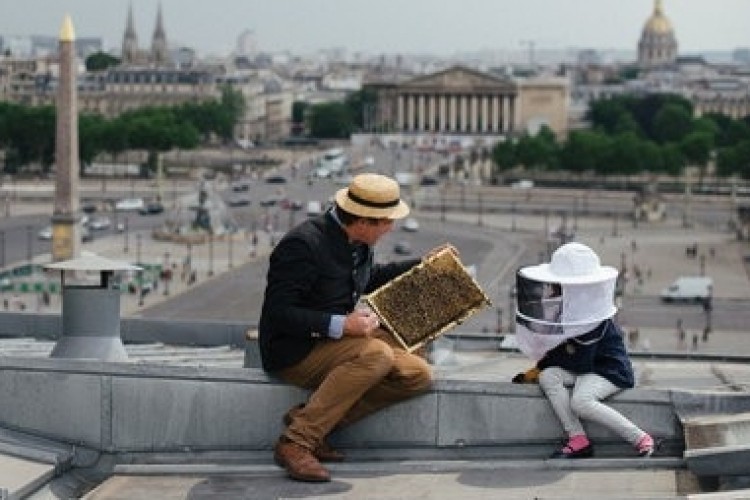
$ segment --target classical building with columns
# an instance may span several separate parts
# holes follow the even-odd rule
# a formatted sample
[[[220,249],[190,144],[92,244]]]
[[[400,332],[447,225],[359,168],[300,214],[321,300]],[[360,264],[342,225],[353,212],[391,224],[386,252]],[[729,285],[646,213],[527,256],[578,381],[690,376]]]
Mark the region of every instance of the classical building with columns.
[[[526,131],[535,132],[542,125],[547,125],[559,136],[565,136],[567,131],[568,86],[566,80],[554,78],[519,80],[497,76],[461,66],[455,66],[445,70],[400,82],[369,81],[363,87],[377,92],[377,104],[370,124],[371,132],[388,132],[422,134],[477,135],[501,137],[517,135]]]

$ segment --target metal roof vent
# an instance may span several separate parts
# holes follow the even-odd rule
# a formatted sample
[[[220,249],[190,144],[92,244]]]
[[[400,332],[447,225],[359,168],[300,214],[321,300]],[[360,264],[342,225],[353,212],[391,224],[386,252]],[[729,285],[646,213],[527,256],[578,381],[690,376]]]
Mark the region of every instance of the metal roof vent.
[[[56,358],[93,359],[108,361],[120,361],[127,360],[127,355],[122,342],[120,332],[120,289],[114,285],[112,278],[116,272],[134,272],[141,271],[140,267],[124,262],[111,260],[86,251],[80,257],[47,265],[44,269],[61,271],[62,297],[62,333],[49,357]],[[92,283],[81,278],[96,272],[100,273],[98,283]],[[66,285],[66,274],[69,279]]]

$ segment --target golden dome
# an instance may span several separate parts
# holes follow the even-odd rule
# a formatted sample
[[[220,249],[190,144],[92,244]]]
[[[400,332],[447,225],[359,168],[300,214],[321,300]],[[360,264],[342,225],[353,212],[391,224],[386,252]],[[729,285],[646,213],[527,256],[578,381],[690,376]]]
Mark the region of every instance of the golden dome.
[[[662,35],[671,34],[673,31],[671,24],[663,13],[662,4],[662,0],[655,0],[655,5],[653,14],[647,21],[643,30],[646,33],[657,35]]]

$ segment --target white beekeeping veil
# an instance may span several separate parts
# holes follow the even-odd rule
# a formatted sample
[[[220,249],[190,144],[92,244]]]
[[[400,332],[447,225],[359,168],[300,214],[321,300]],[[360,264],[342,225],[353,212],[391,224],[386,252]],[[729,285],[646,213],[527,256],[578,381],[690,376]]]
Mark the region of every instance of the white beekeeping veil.
[[[517,273],[516,286],[517,311],[516,316],[516,339],[521,351],[535,361],[541,359],[544,354],[569,338],[581,335],[595,328],[600,322],[613,316],[617,310],[614,304],[614,293],[618,271],[613,267],[601,266],[599,256],[585,245],[573,242],[561,246],[553,253],[551,262],[523,268]]]

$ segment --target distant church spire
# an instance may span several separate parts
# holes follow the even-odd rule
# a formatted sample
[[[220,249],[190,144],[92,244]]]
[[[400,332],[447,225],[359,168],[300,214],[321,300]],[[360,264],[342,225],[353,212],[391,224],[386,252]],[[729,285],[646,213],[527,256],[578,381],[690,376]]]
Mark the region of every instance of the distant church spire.
[[[128,14],[125,32],[123,37],[122,54],[122,64],[134,64],[138,58],[138,44],[137,37],[134,25],[132,4],[130,4]]]
[[[162,65],[168,63],[168,49],[166,36],[163,24],[161,3],[159,4],[157,14],[156,25],[153,33],[151,51],[151,60],[156,65]]]

